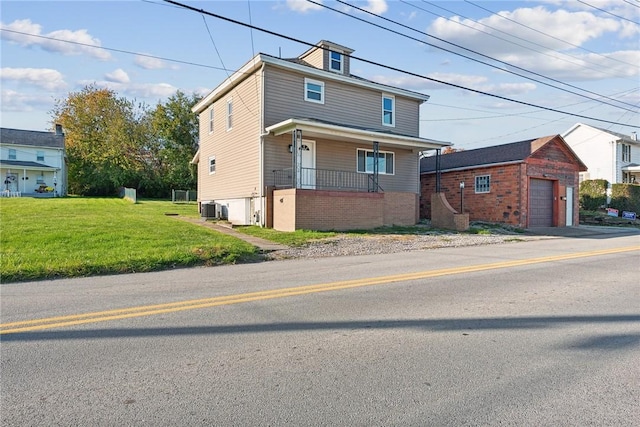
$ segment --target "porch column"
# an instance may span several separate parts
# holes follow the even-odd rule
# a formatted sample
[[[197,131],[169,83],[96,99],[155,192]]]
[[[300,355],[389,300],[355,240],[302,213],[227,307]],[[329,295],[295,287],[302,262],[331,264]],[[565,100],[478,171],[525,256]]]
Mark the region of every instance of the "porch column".
[[[301,151],[302,139],[302,130],[298,129],[292,130],[292,183],[294,188],[301,188],[301,173],[302,155]]]
[[[26,182],[27,180],[26,169],[23,169],[23,175],[22,180],[23,184],[22,193],[26,193]]]
[[[436,193],[440,193],[441,191],[441,168],[440,164],[441,158],[441,149],[436,149]]]
[[[371,192],[378,192],[379,169],[379,143],[375,141],[373,143],[373,177],[372,175],[373,183],[373,188]]]

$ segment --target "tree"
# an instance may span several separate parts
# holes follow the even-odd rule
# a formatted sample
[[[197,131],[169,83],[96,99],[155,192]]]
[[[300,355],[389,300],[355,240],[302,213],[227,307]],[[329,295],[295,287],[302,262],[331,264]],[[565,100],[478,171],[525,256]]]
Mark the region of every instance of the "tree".
[[[164,191],[168,192],[172,189],[195,189],[197,182],[196,170],[189,164],[198,149],[198,138],[199,128],[197,115],[192,112],[191,108],[201,99],[195,95],[189,97],[179,90],[164,103],[158,103],[155,108],[149,112],[148,117],[152,137],[149,149],[153,153],[151,165],[164,187]]]
[[[118,98],[115,92],[108,89],[100,89],[92,85],[84,87],[81,91],[69,94],[68,99],[56,100],[52,114],[54,123],[60,124],[64,127],[68,162],[69,189],[71,193],[83,195],[115,195],[119,187],[126,186],[137,188],[145,168],[145,148],[149,136],[144,119],[144,106],[135,107],[134,103],[124,98]]]

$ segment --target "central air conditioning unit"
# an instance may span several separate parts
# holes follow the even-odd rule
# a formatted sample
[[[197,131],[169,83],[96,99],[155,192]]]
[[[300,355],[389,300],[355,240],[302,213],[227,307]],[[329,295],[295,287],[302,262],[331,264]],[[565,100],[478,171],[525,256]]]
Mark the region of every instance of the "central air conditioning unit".
[[[219,204],[213,203],[204,203],[202,204],[201,205],[201,217],[209,219],[210,218],[218,218],[218,212]]]

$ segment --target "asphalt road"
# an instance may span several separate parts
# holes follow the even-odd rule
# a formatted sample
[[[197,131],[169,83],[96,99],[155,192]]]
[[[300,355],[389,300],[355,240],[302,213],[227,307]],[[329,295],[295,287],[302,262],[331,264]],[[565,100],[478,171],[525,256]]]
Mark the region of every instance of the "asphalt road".
[[[557,238],[479,247],[451,248],[387,255],[270,262],[247,265],[177,270],[168,272],[1,285],[1,425],[6,426],[198,426],[461,426],[465,425],[568,426],[640,426],[640,239],[638,235],[593,235],[580,238]]]

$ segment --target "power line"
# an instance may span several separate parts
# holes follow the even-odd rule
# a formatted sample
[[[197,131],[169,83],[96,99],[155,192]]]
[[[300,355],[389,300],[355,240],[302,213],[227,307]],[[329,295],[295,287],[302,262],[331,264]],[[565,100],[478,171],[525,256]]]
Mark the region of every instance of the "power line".
[[[601,122],[625,126],[628,125],[620,123],[588,116],[584,116],[534,104],[505,97],[447,82],[379,63],[352,55],[349,57],[371,65],[377,66],[401,73],[464,90],[512,102],[562,114],[573,116]],[[177,2],[173,0],[162,0],[168,3],[173,4],[198,13],[203,13],[216,18],[239,25],[257,30],[268,34],[311,47],[317,47],[316,44],[305,41],[278,33],[233,19]]]
[[[535,32],[564,43],[568,45],[585,51],[602,57],[606,59],[615,61],[621,63],[625,65],[636,66],[635,64],[631,64],[620,60],[616,58],[611,58],[591,50],[582,47],[569,42],[565,40],[539,30],[497,13],[484,7],[472,2],[468,0],[464,0],[465,2],[499,17],[514,23]],[[495,30],[500,31],[494,28],[488,27]],[[539,45],[543,47],[545,46]]]
[[[592,5],[585,2],[581,0],[575,0],[578,2],[595,9],[610,15],[627,21],[633,23],[640,26],[640,22],[637,22],[621,16],[617,15],[606,10]]]
[[[148,58],[157,59],[169,62],[178,63],[193,66],[225,71],[232,71],[227,69],[209,65],[202,64],[163,57],[147,54],[119,49],[93,45],[85,43],[46,36],[35,34],[27,33],[15,30],[12,30],[4,28],[0,28],[0,31],[4,31],[27,36],[71,44],[98,49],[115,52],[139,56]]]
[[[380,25],[349,14],[345,12],[338,10],[312,0],[307,1],[318,5],[347,16],[393,33],[410,39],[436,48],[487,66],[498,69],[541,84],[579,96],[587,99],[594,100],[594,99],[582,94],[565,89],[515,72],[510,70],[498,67],[494,65],[447,49],[410,36]],[[555,82],[607,99],[636,108],[636,106],[628,103],[604,96],[604,95],[581,88],[537,73],[491,57],[448,41],[442,39],[392,20],[375,14],[366,10],[352,5],[341,0],[335,0],[338,2],[376,17],[435,39],[500,63]],[[630,110],[627,108],[602,101],[598,102],[625,110],[636,112],[636,110]]]

